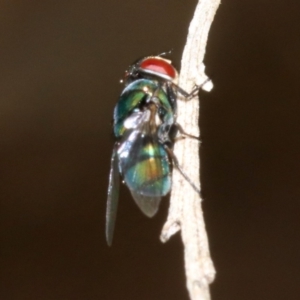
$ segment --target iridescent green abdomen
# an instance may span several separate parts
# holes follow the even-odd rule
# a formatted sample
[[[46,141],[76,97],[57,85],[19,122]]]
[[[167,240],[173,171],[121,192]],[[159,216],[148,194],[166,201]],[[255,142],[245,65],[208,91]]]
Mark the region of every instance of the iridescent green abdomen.
[[[119,163],[119,167],[128,188],[136,194],[148,197],[162,197],[169,193],[171,186],[171,173],[168,155],[163,145],[159,144],[156,140],[147,136],[143,136],[133,132],[122,144],[118,151]]]

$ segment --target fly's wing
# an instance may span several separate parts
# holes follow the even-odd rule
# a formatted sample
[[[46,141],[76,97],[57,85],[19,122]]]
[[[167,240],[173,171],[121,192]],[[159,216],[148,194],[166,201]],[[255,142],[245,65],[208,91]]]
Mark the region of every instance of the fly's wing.
[[[168,156],[163,146],[157,142],[156,132],[151,133],[149,129],[148,122],[140,122],[138,126],[124,139],[118,151],[120,166],[124,180],[130,191],[135,201],[144,214],[151,217],[157,212],[161,198],[162,197],[169,193],[171,186],[171,179],[169,161]]]
[[[111,166],[109,180],[108,195],[107,199],[106,216],[106,239],[109,246],[111,246],[112,242],[115,224],[119,197],[119,189],[120,179],[118,165],[117,148],[115,145],[113,152],[111,160]]]
[[[139,194],[131,190],[131,193],[133,198],[138,206],[145,215],[149,217],[152,217],[157,213],[161,199],[161,197],[150,197]]]

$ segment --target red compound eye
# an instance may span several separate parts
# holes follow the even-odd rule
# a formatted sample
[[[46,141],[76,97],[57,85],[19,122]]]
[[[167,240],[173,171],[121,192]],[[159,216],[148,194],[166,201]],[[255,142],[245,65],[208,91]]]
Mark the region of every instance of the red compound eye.
[[[166,76],[170,77],[171,79],[175,79],[177,75],[176,69],[169,63],[167,61],[160,58],[151,57],[146,59],[141,62],[140,67],[142,70],[147,71],[154,73],[159,76],[159,75]]]

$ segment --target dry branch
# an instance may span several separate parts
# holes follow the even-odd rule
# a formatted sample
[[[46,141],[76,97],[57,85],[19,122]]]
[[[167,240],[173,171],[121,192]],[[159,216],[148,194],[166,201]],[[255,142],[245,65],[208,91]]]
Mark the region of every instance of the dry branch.
[[[210,300],[209,285],[214,279],[215,275],[215,270],[210,255],[207,235],[204,222],[200,196],[179,173],[175,168],[173,174],[173,186],[171,196],[168,218],[162,230],[161,239],[164,243],[167,240],[180,229],[184,246],[185,267],[187,280],[187,286],[191,300]],[[195,84],[199,85],[204,82],[207,78],[204,71],[205,68],[203,62],[207,41],[208,33],[216,11],[220,3],[220,0],[200,0],[196,8],[195,13],[190,25],[187,40],[182,59],[182,66],[180,74],[179,84],[185,91],[191,91]],[[175,146],[175,153],[181,166],[196,185],[200,187],[200,181],[199,174],[200,170],[199,151],[199,141],[187,138],[177,142]],[[185,131],[193,135],[199,136],[200,131],[198,126],[199,114],[199,100],[197,97],[189,101],[178,101],[178,116],[177,121],[183,127]],[[213,87],[209,81],[203,88],[209,90]]]

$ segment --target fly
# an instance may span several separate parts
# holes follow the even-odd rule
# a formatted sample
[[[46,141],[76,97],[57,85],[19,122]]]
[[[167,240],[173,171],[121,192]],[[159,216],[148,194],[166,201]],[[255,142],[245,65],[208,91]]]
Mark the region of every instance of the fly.
[[[135,202],[144,214],[149,217],[154,216],[158,210],[161,198],[170,192],[172,184],[171,180],[172,168],[176,167],[198,194],[200,190],[195,186],[179,166],[177,159],[173,152],[173,147],[178,131],[184,136],[198,138],[185,133],[176,121],[177,107],[177,92],[189,99],[198,93],[199,87],[195,88],[191,93],[187,93],[177,85],[178,73],[170,61],[159,56],[149,56],[139,60],[129,67],[125,74],[125,86],[114,109],[114,120],[113,129],[116,139],[111,160],[106,215],[106,237],[108,245],[112,244],[113,235],[118,205],[120,179],[122,179],[129,189]]]

